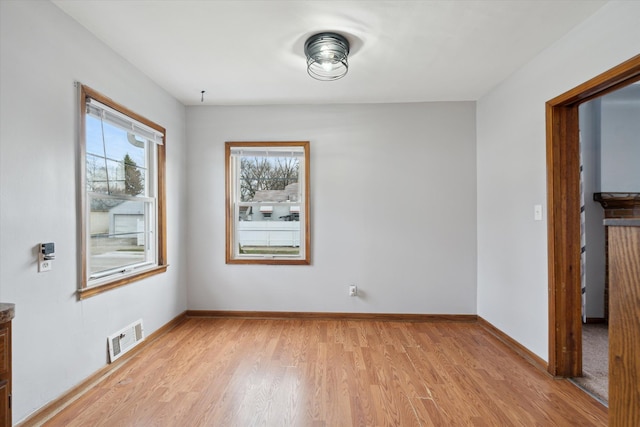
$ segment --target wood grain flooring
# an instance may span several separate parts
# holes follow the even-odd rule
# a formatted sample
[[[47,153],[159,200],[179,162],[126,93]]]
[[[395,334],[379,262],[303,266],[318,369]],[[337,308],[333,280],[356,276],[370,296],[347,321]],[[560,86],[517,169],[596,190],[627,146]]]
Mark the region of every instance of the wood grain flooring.
[[[459,426],[607,426],[607,409],[566,380],[555,380],[520,357],[476,323],[439,322],[435,323],[296,319],[283,320],[190,318],[143,350],[113,374],[45,423],[49,426]]]

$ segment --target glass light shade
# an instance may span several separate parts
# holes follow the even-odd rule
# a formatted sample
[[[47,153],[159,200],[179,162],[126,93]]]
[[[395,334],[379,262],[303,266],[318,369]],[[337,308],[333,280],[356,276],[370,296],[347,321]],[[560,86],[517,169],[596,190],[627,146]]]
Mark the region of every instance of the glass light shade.
[[[306,42],[304,48],[307,61],[307,70],[309,75],[315,79],[325,81],[337,80],[343,77],[348,72],[348,62],[349,44],[346,38],[336,33],[324,32],[310,37]]]

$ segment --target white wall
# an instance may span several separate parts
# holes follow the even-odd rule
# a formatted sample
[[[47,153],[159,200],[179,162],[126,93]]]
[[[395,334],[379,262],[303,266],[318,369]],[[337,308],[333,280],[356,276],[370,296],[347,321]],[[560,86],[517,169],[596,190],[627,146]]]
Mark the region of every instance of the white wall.
[[[601,149],[601,192],[640,192],[640,84],[634,84],[618,91],[607,95],[602,98],[602,126]]]
[[[184,227],[186,199],[185,108],[48,1],[5,1],[0,3],[0,190],[0,301],[16,303],[16,316],[13,322],[13,415],[15,423],[60,395],[106,364],[106,336],[142,317],[147,335],[186,310],[185,235]],[[76,125],[77,99],[74,83],[77,79],[167,128],[168,224],[168,272],[80,302],[75,299],[78,280],[76,193]],[[37,273],[35,246],[41,242],[56,242],[56,256],[51,273]]]
[[[548,310],[547,227],[546,218],[538,223],[533,220],[533,204],[546,204],[545,102],[638,54],[640,2],[614,2],[609,3],[563,38],[547,49],[477,102],[478,208],[478,314],[544,359],[548,359]]]
[[[187,107],[190,200],[189,209],[189,288],[188,304],[190,309],[329,312],[448,313],[472,314],[476,311],[475,126],[475,103],[467,102],[382,105],[216,107]],[[311,148],[311,266],[277,266],[225,265],[225,246],[224,141],[241,141],[309,140]],[[356,298],[347,295],[349,284],[358,285],[360,296]]]

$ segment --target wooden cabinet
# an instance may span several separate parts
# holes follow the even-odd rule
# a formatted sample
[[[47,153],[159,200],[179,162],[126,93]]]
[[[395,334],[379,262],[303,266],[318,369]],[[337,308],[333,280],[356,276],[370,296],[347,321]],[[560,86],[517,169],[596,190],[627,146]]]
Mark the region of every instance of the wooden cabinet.
[[[10,389],[9,384],[7,380],[2,380],[0,383],[0,425],[4,427],[5,426],[11,426],[11,409],[9,404],[10,396]]]
[[[12,372],[12,367],[11,360],[12,356],[11,343],[11,320],[14,315],[14,305],[10,304],[0,303],[0,427],[10,427],[12,423],[11,398]]]
[[[604,220],[608,226],[610,295],[609,334],[609,425],[613,427],[640,426],[640,220]]]

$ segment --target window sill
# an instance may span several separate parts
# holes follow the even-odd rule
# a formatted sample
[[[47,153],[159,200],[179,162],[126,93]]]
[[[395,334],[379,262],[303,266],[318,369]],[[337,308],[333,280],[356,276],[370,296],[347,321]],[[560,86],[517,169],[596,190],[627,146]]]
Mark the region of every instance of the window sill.
[[[81,300],[89,298],[102,293],[128,284],[137,281],[159,274],[166,272],[168,265],[161,265],[124,278],[99,285],[80,289],[77,292],[78,299]]]
[[[253,258],[248,257],[246,258],[231,258],[226,260],[226,264],[251,264],[274,265],[311,265],[310,261],[307,259],[296,259],[276,258],[278,257],[270,258],[271,257]]]

